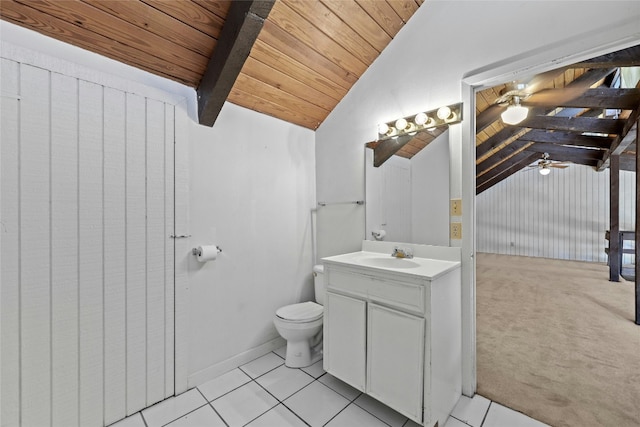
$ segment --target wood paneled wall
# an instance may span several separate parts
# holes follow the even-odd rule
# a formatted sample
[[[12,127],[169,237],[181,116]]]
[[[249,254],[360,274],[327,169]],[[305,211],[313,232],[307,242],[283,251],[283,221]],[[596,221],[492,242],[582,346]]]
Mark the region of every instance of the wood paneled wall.
[[[174,394],[174,242],[169,236],[174,233],[174,105],[2,57],[1,70],[1,257],[1,317],[2,333],[1,396],[2,425],[104,426]]]
[[[605,232],[609,226],[609,171],[595,172],[591,167],[572,165],[566,169],[554,169],[549,176],[542,176],[534,169],[525,169],[477,196],[476,201],[477,223],[477,251],[483,252],[573,260],[607,262]],[[634,173],[622,171],[620,177],[620,229],[635,229],[635,192]]]

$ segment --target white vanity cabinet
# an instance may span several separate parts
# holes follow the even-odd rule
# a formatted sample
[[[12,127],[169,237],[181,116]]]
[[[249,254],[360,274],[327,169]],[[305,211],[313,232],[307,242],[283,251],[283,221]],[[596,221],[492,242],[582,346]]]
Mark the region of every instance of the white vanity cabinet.
[[[358,263],[342,262],[340,256],[325,258],[325,282],[327,289],[324,317],[324,370],[422,425],[433,426],[438,420],[442,426],[461,394],[461,329],[460,272],[459,263],[451,263],[438,274],[427,276],[380,268],[372,268]]]

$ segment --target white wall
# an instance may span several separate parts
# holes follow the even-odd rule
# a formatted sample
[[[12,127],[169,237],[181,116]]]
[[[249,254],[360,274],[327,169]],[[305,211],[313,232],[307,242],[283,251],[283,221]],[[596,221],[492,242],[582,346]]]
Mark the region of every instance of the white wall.
[[[566,169],[554,169],[549,176],[541,176],[536,169],[523,170],[490,188],[477,196],[477,250],[483,252],[573,260],[607,262],[605,232],[609,227],[609,169],[598,173],[588,166],[572,165]],[[635,225],[635,172],[620,171],[620,230],[633,230]]]
[[[279,337],[271,321],[276,309],[284,305],[311,299],[313,290],[312,210],[315,206],[314,132],[234,105],[226,103],[214,127],[210,128],[192,123],[190,129],[190,226],[193,246],[215,243],[224,250],[215,261],[203,264],[190,259],[190,304],[189,386],[193,386],[242,363],[243,355]]]
[[[449,171],[450,167],[449,150],[449,132],[445,132],[433,141],[411,159],[412,205],[412,233],[414,243],[445,246],[449,246]]]

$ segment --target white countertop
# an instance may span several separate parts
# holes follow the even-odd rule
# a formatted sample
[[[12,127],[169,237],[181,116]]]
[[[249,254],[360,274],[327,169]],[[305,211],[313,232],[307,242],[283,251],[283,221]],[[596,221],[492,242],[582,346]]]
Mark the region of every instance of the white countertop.
[[[423,278],[432,280],[453,270],[460,267],[460,261],[453,261],[419,257],[407,258],[396,258],[387,253],[363,251],[359,251],[350,253],[322,258],[323,263],[354,267],[361,269],[371,270],[379,272],[387,272],[403,276],[415,278]]]

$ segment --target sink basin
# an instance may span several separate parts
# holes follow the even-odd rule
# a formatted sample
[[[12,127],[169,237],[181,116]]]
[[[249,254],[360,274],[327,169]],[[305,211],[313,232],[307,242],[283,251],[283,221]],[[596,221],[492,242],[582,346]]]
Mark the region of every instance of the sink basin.
[[[409,259],[403,258],[398,258],[388,256],[384,257],[365,257],[359,258],[356,262],[360,264],[369,266],[374,267],[386,268],[403,269],[408,269],[413,268],[420,267],[420,264]]]

